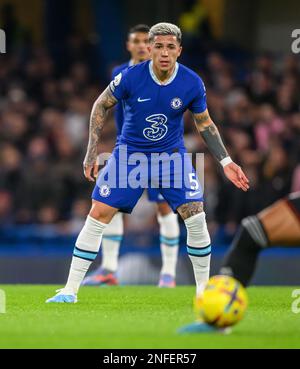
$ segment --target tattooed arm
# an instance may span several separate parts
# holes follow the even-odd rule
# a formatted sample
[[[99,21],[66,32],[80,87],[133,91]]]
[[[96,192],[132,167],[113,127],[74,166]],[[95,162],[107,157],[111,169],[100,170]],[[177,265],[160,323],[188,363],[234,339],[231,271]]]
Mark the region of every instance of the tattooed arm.
[[[83,164],[85,177],[90,181],[94,181],[97,176],[98,172],[98,166],[96,162],[98,153],[97,150],[100,139],[101,133],[102,128],[103,128],[107,112],[107,111],[117,103],[117,100],[112,94],[109,87],[107,87],[98,98],[95,102],[93,106],[90,118],[89,136],[89,140],[88,144],[87,151]]]
[[[199,132],[203,138],[212,154],[215,156],[218,161],[220,161],[225,158],[229,156],[220,136],[218,129],[210,117],[207,109],[202,113],[198,114],[194,114],[194,118],[196,126]]]
[[[232,181],[235,185],[237,187],[246,192],[249,188],[249,182],[247,178],[240,167],[236,163],[232,162],[224,145],[220,135],[218,129],[210,117],[207,108],[204,112],[200,113],[195,113],[193,114],[195,122],[197,129],[203,138],[212,154],[216,157],[216,158],[220,163],[223,159],[228,158],[228,163],[223,164],[224,172],[228,179]]]

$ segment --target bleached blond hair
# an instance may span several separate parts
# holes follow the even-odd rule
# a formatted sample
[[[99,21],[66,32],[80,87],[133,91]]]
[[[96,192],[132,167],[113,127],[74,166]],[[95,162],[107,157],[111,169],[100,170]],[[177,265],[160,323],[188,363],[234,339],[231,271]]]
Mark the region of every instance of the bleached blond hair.
[[[155,36],[160,35],[175,35],[177,40],[181,45],[182,35],[180,28],[174,24],[165,22],[161,22],[156,24],[152,26],[149,32],[149,42],[153,41]]]

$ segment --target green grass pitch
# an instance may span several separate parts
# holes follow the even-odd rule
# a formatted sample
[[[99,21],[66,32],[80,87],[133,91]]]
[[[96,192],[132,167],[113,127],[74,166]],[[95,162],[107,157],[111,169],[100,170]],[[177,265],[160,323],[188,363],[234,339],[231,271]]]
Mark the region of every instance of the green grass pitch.
[[[150,348],[185,348],[189,349],[200,348],[300,348],[299,334],[300,330],[300,315],[292,312],[291,307],[293,300],[291,296],[294,287],[252,287],[248,289],[249,307],[243,321],[233,328],[232,333],[228,335],[217,333],[178,335],[175,331],[182,326],[191,323],[194,319],[192,305],[195,288],[191,286],[178,287],[174,289],[162,289],[152,286],[125,286],[104,288],[94,287],[83,287],[80,291],[78,304],[44,304],[45,299],[52,296],[58,286],[18,285],[0,285],[0,289],[6,292],[6,314],[0,314],[0,348]]]

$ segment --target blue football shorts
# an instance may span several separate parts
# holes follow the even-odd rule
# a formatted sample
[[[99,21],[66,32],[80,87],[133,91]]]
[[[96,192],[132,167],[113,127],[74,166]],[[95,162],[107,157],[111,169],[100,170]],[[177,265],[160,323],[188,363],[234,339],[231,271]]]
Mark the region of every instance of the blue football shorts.
[[[92,199],[101,202],[118,209],[122,212],[131,213],[142,194],[145,189],[147,189],[149,198],[154,201],[167,201],[174,212],[177,212],[177,208],[183,204],[190,202],[203,201],[203,190],[191,160],[184,148],[178,149],[177,152],[155,153],[130,153],[123,149],[122,144],[114,150],[106,165],[99,173],[92,195]]]

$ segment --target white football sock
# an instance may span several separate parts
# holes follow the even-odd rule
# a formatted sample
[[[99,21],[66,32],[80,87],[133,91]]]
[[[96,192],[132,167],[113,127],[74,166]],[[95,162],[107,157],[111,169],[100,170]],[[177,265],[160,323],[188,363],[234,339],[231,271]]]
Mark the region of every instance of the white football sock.
[[[188,254],[192,263],[194,272],[197,289],[196,293],[198,296],[201,295],[204,289],[209,278],[210,264],[210,256],[211,252],[210,237],[207,228],[205,217],[205,213],[202,212],[189,218],[184,221],[187,229],[187,248]]]
[[[123,217],[123,213],[117,212],[113,218],[106,228],[103,235],[102,244],[102,259],[101,268],[115,272],[118,266],[118,260],[120,244],[122,240],[124,231]]]
[[[158,215],[157,219],[160,226],[160,243],[162,258],[162,265],[161,274],[167,274],[175,277],[176,273],[176,267],[178,254],[179,236],[179,229],[178,218],[177,214],[170,213],[164,216]]]
[[[60,293],[69,294],[76,294],[83,279],[91,264],[96,257],[100,247],[102,237],[106,224],[103,223],[95,219],[88,215],[85,224],[82,229],[78,236],[75,246],[67,283]]]

